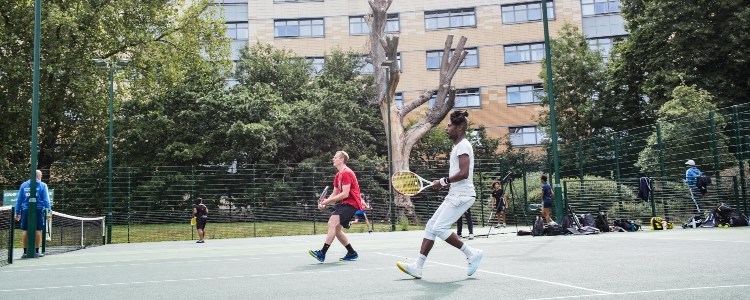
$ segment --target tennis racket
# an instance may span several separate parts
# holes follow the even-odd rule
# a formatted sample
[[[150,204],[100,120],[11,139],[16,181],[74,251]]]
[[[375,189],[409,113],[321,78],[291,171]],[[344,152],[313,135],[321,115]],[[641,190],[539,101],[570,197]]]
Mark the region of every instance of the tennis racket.
[[[318,202],[318,204],[322,203],[322,202],[327,196],[329,187],[327,185],[321,193]]]
[[[432,182],[425,179],[419,176],[414,172],[402,170],[395,172],[392,176],[392,186],[394,190],[398,193],[402,195],[409,196],[413,196],[418,194],[432,185]]]

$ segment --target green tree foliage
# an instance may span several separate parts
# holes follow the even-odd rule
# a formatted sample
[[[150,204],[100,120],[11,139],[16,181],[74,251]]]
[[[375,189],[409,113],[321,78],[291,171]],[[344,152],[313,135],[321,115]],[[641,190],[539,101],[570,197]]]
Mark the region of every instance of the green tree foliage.
[[[323,71],[319,75],[313,74],[311,63],[291,52],[262,44],[255,44],[242,52],[235,76],[241,83],[228,90],[223,89],[223,82],[200,82],[202,77],[190,78],[196,82],[172,89],[158,101],[135,103],[128,107],[126,136],[122,151],[131,159],[123,162],[127,165],[169,165],[230,164],[236,161],[238,165],[265,163],[275,164],[307,162],[328,162],[336,150],[345,150],[354,158],[361,156],[375,157],[383,152],[376,137],[384,135],[379,120],[377,107],[366,103],[373,90],[371,77],[359,73],[359,54],[337,50],[327,55]]]
[[[611,70],[613,93],[619,97],[618,103],[625,105],[648,100],[638,104],[644,107],[645,116],[638,116],[636,106],[623,114],[636,113],[634,116],[653,120],[662,105],[671,99],[673,88],[682,85],[693,85],[714,95],[717,108],[747,102],[750,91],[750,56],[747,50],[750,43],[750,3],[744,0],[703,1],[621,0],[621,8],[630,36],[618,47],[615,57],[616,64]]]
[[[557,38],[550,41],[551,48],[555,104],[557,115],[557,129],[559,138],[564,141],[578,141],[589,137],[607,129],[603,124],[603,111],[610,109],[601,103],[598,96],[602,93],[604,82],[604,63],[600,53],[589,48],[588,43],[583,34],[575,27],[566,23],[558,34]],[[540,114],[539,125],[545,127],[549,136],[550,130],[549,109]],[[540,77],[543,79],[545,92],[548,91],[545,61],[543,61]],[[549,100],[546,93],[540,97],[542,105],[549,106]]]
[[[672,93],[672,99],[664,104],[658,111],[658,123],[661,128],[661,136],[664,147],[664,162],[667,176],[684,175],[685,161],[692,159],[701,166],[702,171],[719,171],[712,167],[713,157],[712,148],[710,141],[715,137],[711,137],[711,122],[709,113],[717,109],[712,95],[705,90],[701,90],[694,86],[677,86]],[[647,139],[647,146],[640,152],[637,164],[646,175],[659,176],[659,149],[657,132],[653,132]],[[732,155],[727,150],[728,138],[720,129],[725,127],[727,122],[721,114],[713,114],[716,131],[716,145],[719,163],[719,170],[734,165],[735,161]]]
[[[58,161],[75,162],[106,161],[108,115],[107,72],[94,66],[92,60],[98,57],[112,61],[128,57],[132,62],[129,68],[118,72],[115,106],[118,112],[123,102],[150,102],[185,84],[188,74],[199,77],[187,80],[191,84],[203,84],[221,78],[228,66],[228,41],[223,35],[224,26],[221,20],[204,17],[212,14],[211,0],[191,1],[191,6],[182,6],[185,1],[85,1],[81,0],[65,1],[44,1],[41,44],[39,138],[39,168],[46,169]],[[30,134],[32,58],[34,16],[33,1],[12,1],[0,5],[0,129],[0,156],[4,158],[0,163],[0,169],[28,169],[28,154]],[[119,113],[116,114],[116,137],[119,127]],[[115,147],[120,150],[121,137],[117,137]],[[153,120],[162,116],[145,115]],[[180,12],[174,7],[184,7]]]

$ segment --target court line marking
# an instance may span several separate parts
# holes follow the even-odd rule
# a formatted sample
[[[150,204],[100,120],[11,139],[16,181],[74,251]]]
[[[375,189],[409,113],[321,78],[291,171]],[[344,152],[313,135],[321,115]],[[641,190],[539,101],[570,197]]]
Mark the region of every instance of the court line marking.
[[[652,293],[673,292],[682,291],[699,290],[716,289],[731,288],[746,287],[750,287],[750,284],[741,284],[739,285],[732,285],[712,286],[696,287],[684,288],[662,289],[648,290],[625,292],[615,292],[604,295],[602,294],[592,294],[569,296],[550,297],[544,298],[533,298],[528,300],[543,300],[560,299],[583,298],[605,296],[617,296],[637,294],[647,294]]]
[[[144,281],[118,282],[109,283],[70,285],[56,286],[8,289],[0,289],[0,293],[17,292],[34,291],[71,288],[101,287],[110,286],[132,285],[145,284],[154,284],[176,282],[181,282],[202,281],[228,279],[235,279],[250,278],[274,276],[297,275],[302,275],[345,272],[366,272],[390,269],[393,268],[373,268],[367,269],[360,268],[356,269],[311,271],[293,272],[261,274],[226,276],[213,277],[191,278],[154,280]]]
[[[14,270],[0,271],[0,273],[32,272],[39,271],[67,270],[76,269],[90,269],[114,267],[137,266],[162,265],[173,264],[198,263],[213,262],[236,261],[247,261],[267,259],[283,259],[305,257],[303,256],[283,256],[279,257],[264,257],[234,258],[224,259],[202,260],[180,261],[155,262],[145,263],[114,264],[81,266],[49,268],[30,268]]]
[[[588,291],[597,293],[599,293],[595,295],[602,295],[613,294],[610,292],[577,286],[556,282],[533,278],[503,273],[490,271],[480,269],[476,271],[479,272],[508,277],[538,282],[555,285]],[[465,267],[450,264],[433,261],[429,261],[429,263],[434,264],[452,267],[460,269],[468,269]],[[385,253],[379,252],[375,252],[376,254],[406,259],[408,259],[407,257]]]

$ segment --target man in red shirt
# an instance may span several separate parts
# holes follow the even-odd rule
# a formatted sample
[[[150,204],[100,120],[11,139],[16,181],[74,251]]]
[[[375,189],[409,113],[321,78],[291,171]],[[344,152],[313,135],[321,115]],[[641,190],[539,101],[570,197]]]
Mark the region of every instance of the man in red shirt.
[[[322,209],[329,204],[334,204],[334,209],[328,221],[327,228],[328,228],[325,242],[321,250],[309,250],[309,254],[315,258],[320,262],[324,262],[326,253],[334,239],[337,238],[346,248],[348,252],[344,257],[339,259],[343,261],[352,261],[358,259],[358,254],[352,247],[342,229],[343,228],[348,228],[356,211],[363,209],[359,185],[355,174],[346,164],[349,158],[348,154],[343,151],[337,151],[332,160],[333,164],[338,170],[333,182],[334,189],[330,197],[320,202],[317,208]]]

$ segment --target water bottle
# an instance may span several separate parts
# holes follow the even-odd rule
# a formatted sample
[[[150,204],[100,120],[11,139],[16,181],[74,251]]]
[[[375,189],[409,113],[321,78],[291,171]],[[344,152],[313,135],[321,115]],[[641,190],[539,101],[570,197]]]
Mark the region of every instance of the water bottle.
[[[662,224],[663,230],[667,230],[667,222],[664,220],[663,219]]]

